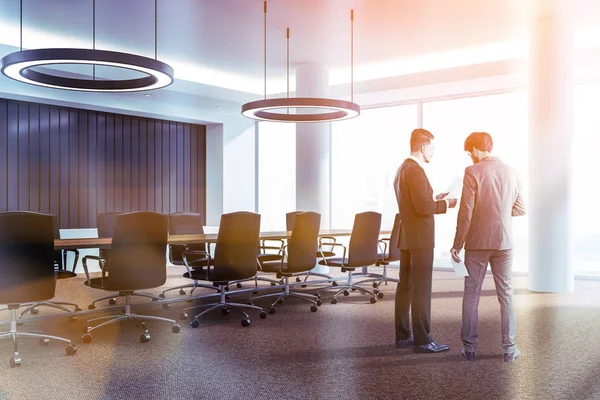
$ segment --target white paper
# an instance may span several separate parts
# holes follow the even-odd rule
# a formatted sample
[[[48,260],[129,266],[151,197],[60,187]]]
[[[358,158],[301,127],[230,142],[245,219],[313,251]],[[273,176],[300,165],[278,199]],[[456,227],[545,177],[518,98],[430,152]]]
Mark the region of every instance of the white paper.
[[[462,258],[460,262],[456,263],[452,257],[451,258],[451,263],[457,277],[462,277],[469,276],[468,272]]]
[[[460,197],[462,193],[462,185],[463,183],[461,178],[459,177],[455,177],[451,182],[446,191],[450,194],[446,197],[449,198],[456,198],[456,199],[460,198]]]

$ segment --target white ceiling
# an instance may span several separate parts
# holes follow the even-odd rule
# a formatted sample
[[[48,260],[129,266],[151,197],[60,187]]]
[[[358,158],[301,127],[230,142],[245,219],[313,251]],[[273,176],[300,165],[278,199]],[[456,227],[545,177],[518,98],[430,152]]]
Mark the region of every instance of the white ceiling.
[[[531,0],[270,0],[267,21],[267,80],[269,93],[279,93],[284,87],[286,55],[285,27],[291,28],[291,54],[292,76],[294,66],[306,62],[322,63],[330,67],[332,83],[343,84],[349,82],[350,50],[350,9],[355,8],[355,79],[361,81],[415,72],[400,70],[411,61],[416,69],[423,67],[414,60],[428,60],[430,69],[450,67],[482,56],[482,62],[491,61],[485,57],[505,57],[497,49],[525,49]],[[158,58],[174,66],[177,82],[168,91],[237,102],[258,98],[263,89],[263,0],[158,0]],[[23,0],[23,48],[52,47],[92,47],[92,0]],[[96,0],[96,48],[123,51],[154,56],[154,0]],[[0,56],[17,49],[19,41],[19,0],[1,0],[0,5],[0,46]],[[578,26],[600,26],[600,7],[597,0],[572,0]],[[379,75],[373,76],[366,73],[368,65],[371,72],[381,66]],[[446,61],[431,55],[447,54]],[[0,76],[0,85],[6,84],[6,78]],[[495,54],[483,55],[486,48]],[[464,49],[470,49],[469,57],[465,56]],[[451,65],[442,64],[452,58]]]

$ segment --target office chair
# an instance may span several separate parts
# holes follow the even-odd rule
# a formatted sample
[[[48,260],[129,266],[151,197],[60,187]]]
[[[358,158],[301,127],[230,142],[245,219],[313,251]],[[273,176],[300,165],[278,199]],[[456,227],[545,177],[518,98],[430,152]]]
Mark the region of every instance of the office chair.
[[[199,318],[209,312],[220,308],[222,315],[228,315],[231,310],[243,314],[242,326],[249,326],[251,322],[249,315],[241,309],[248,308],[260,311],[260,318],[265,319],[267,314],[262,308],[248,304],[228,302],[225,293],[225,287],[233,282],[254,277],[257,272],[256,250],[259,243],[260,221],[260,215],[248,212],[236,212],[222,215],[219,228],[215,250],[214,260],[208,269],[206,279],[219,288],[220,298],[219,303],[206,304],[185,308],[181,317],[187,318],[187,311],[199,308],[208,308],[194,317],[190,324],[194,329],[199,326]],[[183,260],[187,260],[187,255]]]
[[[82,337],[85,344],[92,341],[91,332],[104,326],[125,320],[130,320],[145,331],[140,337],[140,342],[145,343],[150,340],[150,335],[143,320],[147,319],[173,323],[172,330],[175,334],[180,331],[180,326],[173,320],[161,317],[142,315],[131,313],[131,297],[137,294],[135,290],[155,288],[164,284],[166,280],[166,269],[165,250],[167,243],[167,215],[150,212],[134,212],[116,215],[109,260],[99,259],[103,265],[101,278],[91,278],[85,263],[86,285],[94,288],[111,291],[118,291],[120,296],[125,298],[124,311],[123,315],[114,315],[95,318],[87,321],[86,333]],[[105,321],[93,326],[91,324],[99,321]]]
[[[374,212],[365,212],[356,214],[348,248],[342,244],[336,243],[335,246],[343,247],[343,256],[340,258],[332,258],[328,260],[326,265],[322,260],[318,264],[341,268],[341,272],[348,272],[348,281],[334,295],[331,300],[332,305],[337,303],[337,297],[341,292],[347,297],[351,291],[357,290],[370,296],[370,303],[376,303],[377,298],[383,298],[383,294],[376,289],[372,291],[365,288],[353,282],[353,277],[352,273],[355,269],[374,265],[378,260],[378,245],[381,222],[381,214]],[[327,290],[331,288],[326,288],[322,290]]]
[[[40,302],[52,299],[55,293],[56,283],[54,264],[54,244],[52,216],[44,214],[29,212],[9,212],[0,214],[0,281],[0,303],[7,304],[10,311],[10,326],[9,331],[0,334],[0,339],[12,339],[14,346],[14,355],[9,361],[11,367],[21,366],[21,360],[18,347],[18,338],[38,338],[41,345],[47,345],[51,339],[67,343],[66,352],[70,356],[76,353],[77,348],[70,340],[60,337],[43,334],[21,332],[17,331],[17,318],[16,311],[23,303]]]
[[[295,223],[288,244],[284,246],[283,254],[285,256],[279,261],[266,262],[262,263],[263,271],[273,272],[277,274],[277,278],[284,279],[284,289],[283,293],[274,293],[258,296],[250,299],[250,301],[276,296],[276,299],[267,310],[271,314],[275,314],[275,304],[281,304],[286,297],[293,297],[312,302],[311,311],[316,312],[321,304],[321,300],[316,296],[308,294],[295,292],[290,291],[289,278],[308,271],[315,267],[316,263],[317,241],[320,225],[320,214],[312,212],[305,212],[295,214]]]

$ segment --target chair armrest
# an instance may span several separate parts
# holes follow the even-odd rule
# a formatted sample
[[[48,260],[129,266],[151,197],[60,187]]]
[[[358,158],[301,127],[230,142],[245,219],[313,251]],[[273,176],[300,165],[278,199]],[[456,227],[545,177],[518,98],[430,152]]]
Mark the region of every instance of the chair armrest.
[[[183,262],[188,274],[191,276],[191,267],[190,269],[188,258],[187,260],[188,255],[197,255],[206,257],[206,267],[210,269],[210,257],[208,253],[209,252],[197,250],[188,250],[183,252],[182,257]]]
[[[95,260],[99,262],[99,265],[102,271],[102,287],[103,285],[103,281],[105,276],[106,266],[106,260],[100,257],[91,255],[88,255],[83,257],[82,262],[88,285],[88,286],[91,284],[91,280],[87,266],[87,261],[88,259]]]
[[[264,250],[278,250],[278,254],[281,254],[282,249],[285,243],[284,240],[280,239],[264,239],[259,247],[263,252],[264,254]],[[266,242],[275,242],[279,243],[279,246],[268,246],[267,247]]]
[[[389,239],[382,239],[378,241],[378,246],[380,250],[381,250],[385,258],[386,253],[387,255],[387,250],[388,244],[387,246],[387,241],[389,241]],[[382,249],[380,245],[383,245],[383,251]]]
[[[343,258],[341,259],[345,260],[346,259],[346,255],[347,249],[345,245],[341,243],[327,243],[327,245],[331,246],[333,250],[333,247],[342,247],[343,249]],[[321,249],[321,246],[319,246],[319,249]]]

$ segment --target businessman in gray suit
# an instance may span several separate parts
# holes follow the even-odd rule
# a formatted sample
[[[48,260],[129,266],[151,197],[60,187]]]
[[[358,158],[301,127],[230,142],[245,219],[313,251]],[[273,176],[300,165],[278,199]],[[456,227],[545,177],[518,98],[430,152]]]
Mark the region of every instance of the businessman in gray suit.
[[[521,354],[516,344],[516,315],[514,305],[514,296],[511,280],[513,260],[511,217],[526,214],[520,190],[520,186],[516,171],[496,157],[490,156],[493,146],[492,136],[484,132],[473,132],[465,139],[464,148],[475,164],[466,168],[454,242],[451,255],[455,262],[460,262],[459,252],[465,247],[465,264],[469,275],[464,279],[463,316],[461,336],[463,344],[461,355],[468,361],[474,360],[477,343],[478,306],[480,295],[488,264],[491,268],[501,309],[501,331],[505,362],[514,362]]]

